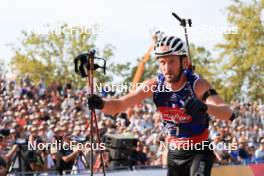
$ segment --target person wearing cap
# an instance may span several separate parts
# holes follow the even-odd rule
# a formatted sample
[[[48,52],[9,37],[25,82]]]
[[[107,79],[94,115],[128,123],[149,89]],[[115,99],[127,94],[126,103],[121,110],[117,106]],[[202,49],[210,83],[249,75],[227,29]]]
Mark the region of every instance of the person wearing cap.
[[[254,153],[255,155],[256,147],[254,143],[255,142],[250,141],[252,142],[249,142],[247,147],[246,148],[247,151],[249,155],[249,158],[253,161],[255,158]]]
[[[17,135],[16,130],[12,128],[11,130],[10,128],[10,139],[11,141],[16,139],[17,137]]]
[[[60,128],[61,127],[55,127],[54,130],[54,142],[61,142],[62,140],[63,134]]]

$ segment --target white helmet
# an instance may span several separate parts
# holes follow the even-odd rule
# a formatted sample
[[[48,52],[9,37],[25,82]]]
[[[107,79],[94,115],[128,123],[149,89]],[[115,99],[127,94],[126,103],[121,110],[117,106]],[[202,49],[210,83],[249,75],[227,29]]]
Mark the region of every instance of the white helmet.
[[[187,47],[184,41],[177,37],[173,36],[162,36],[156,43],[154,49],[155,56],[157,57],[171,55],[188,55],[187,48]]]

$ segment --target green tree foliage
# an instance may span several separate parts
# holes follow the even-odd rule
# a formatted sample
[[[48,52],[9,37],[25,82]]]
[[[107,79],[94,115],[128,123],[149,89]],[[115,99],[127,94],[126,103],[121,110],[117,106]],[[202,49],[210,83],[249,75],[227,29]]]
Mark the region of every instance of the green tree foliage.
[[[117,64],[111,63],[109,67],[110,67],[112,72],[113,72],[114,75],[122,77],[122,80],[120,81],[124,82],[128,82],[126,81],[129,76],[130,79],[131,75],[131,62],[128,62],[124,64]],[[131,82],[131,80],[127,81],[130,82]]]
[[[220,69],[219,64],[219,60],[216,58],[212,57],[210,52],[205,48],[200,46],[196,46],[193,44],[191,44],[191,51],[192,61],[195,66],[195,72],[199,74],[202,78],[206,79],[218,93],[223,98],[228,101],[229,99],[226,97],[231,97],[233,92],[231,89],[231,91],[227,91],[228,87],[225,87],[225,83],[222,78],[226,76],[222,73],[221,67]],[[228,94],[231,93],[231,95]]]
[[[73,61],[75,57],[81,53],[86,52],[91,49],[97,49],[96,56],[101,56],[108,59],[113,55],[112,46],[108,44],[101,50],[99,52],[95,45],[96,35],[92,32],[97,30],[96,25],[90,28],[77,26],[70,26],[66,24],[62,24],[55,28],[56,30],[45,33],[39,33],[31,31],[30,32],[26,31],[22,31],[22,40],[20,41],[20,45],[13,45],[14,55],[12,58],[11,63],[12,67],[17,70],[20,75],[28,73],[30,77],[35,83],[38,82],[41,77],[45,78],[46,83],[57,82],[64,83],[70,81],[75,84],[79,86],[83,86],[86,80],[74,73],[74,68]],[[96,77],[99,82],[104,82],[112,78],[109,76],[102,75],[102,72],[96,72]]]
[[[195,67],[195,72],[196,72],[203,78],[207,80],[211,83],[215,83],[217,70],[216,64],[217,66],[217,60],[212,58],[211,53],[205,48],[200,46],[196,46],[193,44],[192,43],[190,47],[191,53],[192,62]]]
[[[229,100],[234,99],[238,99],[246,88],[246,94],[252,99],[264,98],[264,89],[263,91],[264,83],[264,28],[262,19],[261,15],[264,9],[264,1],[256,0],[249,2],[244,2],[239,0],[235,0],[227,9],[228,15],[228,22],[233,26],[237,27],[238,34],[232,34],[234,35],[226,34],[224,36],[224,42],[217,45],[217,47],[221,49],[221,54],[220,56],[222,68],[222,73],[225,74],[225,79],[226,80],[222,81],[227,83],[223,86],[223,90],[225,90],[225,98]]]

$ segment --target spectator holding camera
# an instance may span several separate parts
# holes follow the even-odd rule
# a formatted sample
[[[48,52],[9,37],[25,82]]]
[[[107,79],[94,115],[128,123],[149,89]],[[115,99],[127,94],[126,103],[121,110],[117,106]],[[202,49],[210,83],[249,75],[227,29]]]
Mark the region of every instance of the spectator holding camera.
[[[37,147],[35,151],[35,149],[31,149],[24,152],[25,164],[25,170],[28,171],[43,171],[47,170],[47,158],[46,160],[47,155],[47,151],[43,150],[39,150]],[[31,144],[33,147],[36,143],[37,144],[45,142],[41,139],[41,137],[37,135],[38,133],[38,131],[36,127],[32,127],[31,129],[31,133],[28,140],[28,144]]]
[[[66,173],[70,173],[70,171],[71,171],[77,156],[81,151],[77,150],[73,151],[72,146],[69,145],[72,143],[70,143],[72,135],[69,133],[68,133],[63,136],[63,140],[62,143],[63,143],[62,147],[57,150],[56,157],[56,167],[57,171],[62,175],[64,170]]]
[[[7,136],[5,136],[1,134],[0,135],[0,157],[1,157],[6,161],[7,161],[8,164],[14,156],[18,148],[18,146],[17,145],[13,145],[9,151],[8,149]]]

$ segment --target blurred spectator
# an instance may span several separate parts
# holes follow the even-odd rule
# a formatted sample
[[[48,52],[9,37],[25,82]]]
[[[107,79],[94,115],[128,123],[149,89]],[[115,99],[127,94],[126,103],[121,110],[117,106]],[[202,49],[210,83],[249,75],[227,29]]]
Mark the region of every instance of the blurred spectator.
[[[143,143],[139,141],[138,142],[136,148],[133,150],[132,151],[131,155],[129,159],[131,167],[130,165],[131,169],[133,167],[131,166],[138,165],[146,165],[148,160],[147,155],[145,152],[146,152],[149,150],[145,147],[144,149]]]
[[[9,163],[16,153],[18,147],[17,145],[13,145],[10,150],[8,147],[8,144],[7,137],[1,134],[0,135],[0,157],[4,159],[7,163]]]
[[[77,155],[80,151],[79,150],[73,151],[70,146],[70,143],[72,135],[68,133],[63,138],[63,147],[61,147],[58,151],[57,149],[56,158],[56,167],[57,171],[61,174],[63,174],[63,170],[64,171],[69,174],[72,169],[75,160]]]
[[[239,143],[238,154],[238,159],[241,163],[242,162],[246,161],[250,159],[250,155],[248,151],[246,149],[248,148],[246,148],[248,144],[248,141],[243,137],[241,137],[238,142],[239,142],[238,145]]]
[[[263,162],[264,160],[264,137],[263,137],[259,139],[261,140],[260,141],[258,149],[255,151],[255,156],[256,160],[261,161]]]
[[[214,153],[216,157],[218,163],[219,162],[220,164],[224,164],[228,161],[229,155],[228,157],[228,153],[225,149],[226,146],[225,145],[223,141],[222,140],[222,135],[221,137],[220,133],[215,133],[212,137],[212,143],[214,144],[215,148]]]
[[[41,78],[39,83],[38,86],[38,94],[41,98],[42,97],[45,95],[46,87],[44,80],[44,78]]]
[[[36,150],[31,149],[24,152],[25,170],[25,171],[29,172],[30,171],[44,171],[47,169],[46,160],[46,155],[45,151],[39,150],[38,151],[38,147]],[[27,142],[33,146],[36,144],[38,145],[40,143],[44,143],[42,136],[38,136],[38,130],[36,127],[32,127],[31,129],[31,133]]]
[[[86,89],[77,88],[70,82],[64,85],[58,82],[54,82],[49,85],[45,84],[44,78],[41,78],[39,82],[35,85],[27,73],[19,82],[2,79],[0,82],[0,156],[7,161],[7,169],[17,150],[17,145],[13,145],[17,138],[28,139],[30,143],[39,140],[45,142],[54,142],[65,143],[69,142],[70,138],[64,135],[81,136],[86,136],[90,134],[90,126],[89,122],[90,118],[86,106],[86,98],[88,93]],[[223,144],[238,143],[238,150],[230,150],[229,153],[225,150],[215,150],[219,164],[236,163],[242,163],[245,161],[259,161],[263,156],[263,150],[264,122],[264,106],[261,101],[249,102],[232,101],[230,106],[237,111],[238,117],[231,123],[217,120],[212,117],[210,123],[210,137],[216,145],[222,146]],[[160,142],[165,140],[161,125],[161,115],[155,111],[155,106],[146,101],[132,107],[128,115],[126,111],[118,114],[113,117],[102,114],[100,111],[96,111],[100,136],[102,136],[107,133],[131,134],[138,138],[139,144],[135,150],[133,157],[134,161],[134,165],[166,165],[166,150],[161,147]],[[78,152],[71,150],[58,150],[58,148],[51,147],[48,151],[25,152],[28,162],[28,168],[31,170],[44,170],[51,167],[55,163],[60,173],[64,170],[70,170],[76,157]],[[113,96],[113,94],[109,93],[104,96]],[[85,151],[88,156],[90,151]]]

